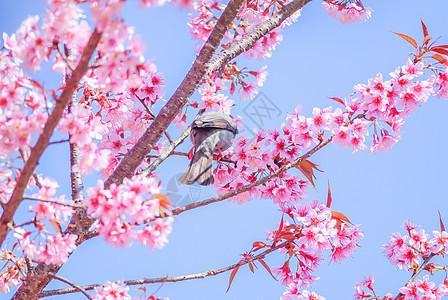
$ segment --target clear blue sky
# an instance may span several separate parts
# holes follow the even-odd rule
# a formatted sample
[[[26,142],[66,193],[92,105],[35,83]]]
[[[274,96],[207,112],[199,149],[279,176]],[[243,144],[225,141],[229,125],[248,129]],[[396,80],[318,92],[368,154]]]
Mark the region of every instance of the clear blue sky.
[[[361,246],[353,256],[339,265],[324,261],[318,274],[321,278],[311,289],[330,300],[351,299],[355,283],[371,273],[375,275],[377,292],[382,296],[387,292],[395,293],[408,279],[410,274],[390,265],[384,255],[381,248],[392,232],[399,231],[403,220],[409,219],[422,226],[428,232],[439,229],[437,210],[441,212],[448,226],[447,175],[448,164],[447,123],[448,102],[432,98],[409,119],[402,132],[402,140],[387,153],[374,154],[363,152],[353,155],[349,149],[341,149],[336,145],[330,145],[311,158],[324,172],[317,177],[317,191],[311,190],[307,200],[326,200],[326,185],[330,180],[333,196],[333,209],[344,213],[354,224],[361,224],[365,236]],[[336,106],[327,96],[346,97],[351,93],[354,84],[363,83],[380,71],[384,76],[406,62],[412,46],[389,31],[404,33],[421,41],[422,37],[420,21],[421,16],[433,37],[441,37],[442,44],[448,44],[448,1],[435,0],[421,1],[407,0],[387,1],[363,1],[374,10],[371,19],[362,24],[344,25],[326,15],[319,1],[313,1],[304,8],[302,17],[291,27],[284,31],[284,41],[279,45],[271,58],[264,61],[251,61],[246,63],[255,69],[264,64],[268,65],[269,76],[261,91],[279,107],[281,115],[271,120],[264,128],[278,127],[284,121],[286,114],[301,103],[304,113],[311,115],[312,107]],[[265,241],[265,228],[274,228],[281,216],[270,200],[255,200],[243,205],[224,202],[186,213],[177,218],[165,249],[152,251],[143,246],[137,245],[131,248],[115,248],[98,239],[82,244],[59,274],[80,285],[118,280],[184,275],[228,266],[238,261],[242,253],[250,250],[253,241]],[[153,58],[159,70],[165,73],[166,99],[170,96],[190,67],[195,55],[195,44],[191,39],[187,28],[188,11],[173,8],[169,5],[151,10],[136,10],[137,1],[131,1],[124,13],[124,18],[134,26],[147,44],[147,58]],[[172,284],[166,282],[155,296],[173,299],[278,299],[285,289],[261,267],[253,275],[248,268],[242,268],[238,273],[229,292],[225,293],[230,273],[204,279]],[[3,1],[0,13],[0,32],[14,33],[25,16],[44,13],[42,0]],[[65,184],[59,192],[69,193],[69,182],[58,178],[68,178],[67,145],[58,145],[44,155],[37,172],[45,173]],[[181,196],[190,190],[182,186],[178,192],[168,183],[174,175],[182,172],[187,163],[186,158],[171,158],[161,167],[164,190]],[[276,253],[265,260],[272,267],[281,267],[284,258]],[[53,89],[59,80],[44,73],[38,76]],[[213,188],[200,188],[199,201],[215,194]],[[240,115],[248,102],[237,102]],[[54,299],[82,299],[80,294]],[[65,287],[63,283],[52,283],[48,288]],[[148,292],[156,290],[160,285],[148,285]],[[87,187],[95,182],[91,177],[86,183]],[[185,144],[182,149],[189,149],[191,145]]]

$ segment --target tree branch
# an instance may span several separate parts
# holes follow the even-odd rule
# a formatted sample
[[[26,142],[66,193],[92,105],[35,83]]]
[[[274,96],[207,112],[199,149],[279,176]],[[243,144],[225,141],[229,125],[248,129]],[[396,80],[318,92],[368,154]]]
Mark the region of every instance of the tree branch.
[[[82,76],[87,72],[90,59],[102,35],[95,29],[88,42],[78,65],[72,74],[70,80],[66,85],[62,93],[56,103],[53,111],[46,122],[42,133],[39,137],[35,145],[32,149],[29,158],[25,164],[9,201],[5,206],[0,221],[0,245],[3,243],[9,230],[8,224],[11,224],[13,217],[16,212],[18,207],[22,200],[25,189],[31,176],[32,176],[40,158],[48,145],[51,136],[55,128],[62,116],[65,108],[70,100]]]
[[[204,80],[209,68],[208,66],[216,50],[219,46],[221,41],[237,14],[244,1],[245,0],[231,0],[220,17],[206,42],[200,52],[192,67],[187,74],[184,79],[170,99],[164,106],[148,128],[132,149],[130,149],[112,174],[104,183],[106,189],[113,183],[120,184],[125,177],[131,177],[146,155],[149,153],[178,113],[187,102],[194,92]]]
[[[87,294],[86,290],[81,287],[80,286],[73,283],[67,279],[52,273],[49,274],[49,275],[54,278],[58,280],[68,284],[74,288],[75,289],[84,294],[88,299],[92,300],[92,299],[88,293]]]
[[[70,101],[77,101],[75,89],[83,75],[87,72],[90,59],[98,44],[102,34],[95,29],[88,42],[77,67],[72,73],[64,90],[56,103],[56,105],[46,124],[43,132],[31,153],[30,157],[24,167],[34,170],[40,157],[48,144],[53,131],[62,116],[63,111]],[[22,284],[13,296],[12,300],[37,299],[37,294],[54,278],[49,274],[56,274],[63,265],[47,265],[43,263],[39,263],[36,268],[29,271]],[[83,218],[86,214],[84,209],[80,208],[82,201],[82,180],[79,174],[71,175],[72,183],[72,197],[78,207],[70,222],[64,234],[69,233],[80,234],[82,226],[90,227],[86,223],[92,222],[85,217]],[[17,197],[21,196],[16,207],[20,204],[24,190],[29,178],[25,180],[26,176],[22,173],[10,201]],[[71,166],[78,159],[80,159],[79,154],[71,148]],[[21,180],[23,180],[23,187],[16,191]],[[83,241],[78,235],[77,246]],[[27,165],[33,156],[32,164]],[[17,192],[17,196],[13,195]]]
[[[255,261],[259,259],[263,259],[267,255],[279,249],[287,246],[289,242],[286,241],[276,246],[273,246],[270,248],[259,254],[246,259],[244,259],[237,263],[217,270],[211,270],[195,274],[172,277],[148,278],[133,280],[123,281],[127,285],[136,285],[156,283],[172,282],[176,282],[189,280],[203,278],[220,274]],[[62,289],[46,291],[39,294],[40,298],[51,296],[60,295],[79,292],[79,290],[74,288],[65,288],[67,289]],[[101,286],[101,284],[94,284],[80,287],[84,290],[91,290],[97,287]]]
[[[48,199],[33,197],[25,195],[24,194],[23,200],[32,200],[45,202],[52,203],[75,208],[84,208],[85,210],[86,206],[85,205],[74,203],[64,201],[60,201],[52,199]]]

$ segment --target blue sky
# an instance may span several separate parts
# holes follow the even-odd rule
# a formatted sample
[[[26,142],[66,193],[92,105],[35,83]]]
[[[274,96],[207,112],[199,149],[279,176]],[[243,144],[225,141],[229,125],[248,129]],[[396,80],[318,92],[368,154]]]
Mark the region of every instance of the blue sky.
[[[333,197],[332,208],[345,214],[354,224],[361,224],[365,237],[356,253],[340,265],[324,261],[318,274],[322,278],[310,289],[329,299],[351,299],[355,283],[371,273],[375,274],[377,294],[394,293],[407,281],[410,275],[389,264],[381,249],[392,232],[401,231],[400,227],[406,218],[418,224],[428,232],[439,229],[437,210],[441,212],[448,226],[448,203],[446,195],[448,161],[447,122],[448,102],[432,98],[408,119],[402,133],[402,140],[386,153],[360,152],[354,155],[348,150],[332,144],[311,158],[324,172],[317,175],[317,191],[311,189],[306,201],[317,199],[325,201],[327,184],[330,180]],[[300,104],[304,114],[310,115],[313,107],[337,106],[329,97],[347,97],[352,91],[353,84],[364,83],[380,71],[387,79],[387,74],[405,62],[413,47],[390,31],[403,33],[422,41],[420,17],[425,21],[431,36],[440,38],[441,44],[448,44],[448,1],[384,1],[364,1],[365,6],[373,7],[372,18],[363,24],[344,25],[326,15],[319,1],[313,1],[303,9],[302,16],[295,24],[284,31],[284,40],[273,53],[273,57],[264,61],[240,61],[257,70],[261,65],[268,64],[269,77],[260,91],[278,107],[281,114],[265,124],[265,129],[280,126],[287,114]],[[271,200],[258,200],[242,205],[225,202],[198,209],[177,217],[167,246],[161,250],[152,250],[140,245],[129,248],[115,248],[95,239],[80,246],[59,274],[80,285],[125,279],[134,279],[191,274],[227,266],[239,261],[241,254],[249,250],[254,241],[265,241],[265,228],[274,228],[281,216]],[[188,11],[174,8],[170,5],[150,10],[136,9],[138,1],[129,1],[129,7],[124,12],[124,18],[135,27],[147,45],[146,57],[154,60],[167,82],[165,98],[169,98],[190,67],[195,55],[195,43],[187,32]],[[241,268],[227,294],[229,273],[203,279],[179,283],[165,283],[155,296],[173,299],[278,299],[285,289],[262,268],[257,269],[253,275],[248,268]],[[4,1],[0,13],[0,32],[13,33],[27,15],[43,14],[42,1]],[[50,149],[41,161],[37,171],[56,178],[68,178],[67,145],[57,145]],[[165,192],[183,195],[191,191],[186,187],[177,188],[169,183],[171,178],[182,171],[188,162],[184,157],[169,158],[160,169]],[[265,260],[272,268],[282,266],[284,259],[283,255],[275,254]],[[43,73],[37,75],[51,88],[55,88],[59,78]],[[200,201],[216,194],[213,189],[204,187],[196,191]],[[238,102],[236,111],[244,117],[244,109],[250,102]],[[69,193],[69,181],[60,180],[64,185],[60,193]],[[58,297],[62,299],[82,299],[81,295]],[[63,283],[52,283],[48,288],[65,287]],[[160,285],[148,285],[148,292],[155,291]],[[88,178],[85,186],[94,185],[94,178]],[[188,151],[191,145],[185,142],[181,149]]]

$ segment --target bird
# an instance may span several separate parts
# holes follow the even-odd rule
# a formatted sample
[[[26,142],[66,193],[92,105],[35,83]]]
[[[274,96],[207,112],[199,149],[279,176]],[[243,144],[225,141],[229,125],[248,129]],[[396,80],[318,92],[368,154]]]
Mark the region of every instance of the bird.
[[[194,154],[187,168],[177,181],[184,185],[190,185],[196,182],[201,185],[205,186],[212,185],[214,181],[212,170],[213,153],[216,151],[220,153],[226,150],[232,145],[232,141],[238,133],[237,125],[229,115],[221,112],[211,111],[200,115],[192,122],[191,127],[190,139],[194,145]]]

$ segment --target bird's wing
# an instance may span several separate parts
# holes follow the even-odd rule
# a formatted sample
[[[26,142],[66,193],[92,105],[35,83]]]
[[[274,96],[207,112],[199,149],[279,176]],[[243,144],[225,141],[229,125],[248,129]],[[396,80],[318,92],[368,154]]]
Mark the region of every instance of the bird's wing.
[[[230,131],[236,133],[236,126],[232,125],[227,118],[229,118],[233,124],[234,124],[233,120],[230,119],[230,117],[224,117],[220,115],[214,114],[212,115],[208,114],[204,114],[199,117],[195,120],[193,121],[192,125],[192,129],[208,128],[225,129]]]

